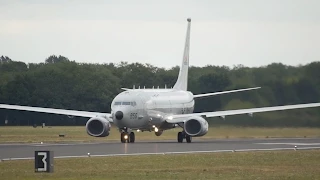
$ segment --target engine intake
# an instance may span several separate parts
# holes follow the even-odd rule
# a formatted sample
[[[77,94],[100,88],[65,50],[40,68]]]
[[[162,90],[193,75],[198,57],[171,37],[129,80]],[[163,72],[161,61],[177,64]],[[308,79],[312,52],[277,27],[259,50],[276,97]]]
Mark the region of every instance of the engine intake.
[[[207,121],[204,118],[196,116],[190,119],[186,121],[185,120],[184,126],[184,130],[188,135],[196,137],[205,135],[208,131],[208,125]]]
[[[86,129],[87,133],[91,136],[98,137],[105,137],[109,135],[110,127],[111,127],[110,122],[106,119],[102,117],[94,117],[90,119],[89,119],[86,124]]]

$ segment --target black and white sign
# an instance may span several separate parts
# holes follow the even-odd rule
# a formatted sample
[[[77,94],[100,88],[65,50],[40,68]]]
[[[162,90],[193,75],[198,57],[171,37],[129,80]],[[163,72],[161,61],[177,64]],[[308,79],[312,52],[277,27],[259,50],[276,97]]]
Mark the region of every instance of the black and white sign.
[[[35,172],[53,172],[53,152],[51,151],[35,151]]]

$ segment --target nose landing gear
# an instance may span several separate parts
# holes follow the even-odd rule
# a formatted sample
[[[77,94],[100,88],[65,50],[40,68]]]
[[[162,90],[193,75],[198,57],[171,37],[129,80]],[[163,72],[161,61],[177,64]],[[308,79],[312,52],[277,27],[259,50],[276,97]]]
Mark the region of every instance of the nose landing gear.
[[[184,138],[185,138],[187,143],[191,143],[192,141],[192,137],[184,132],[183,130],[182,132],[178,132],[177,137],[178,142],[181,143],[182,143]]]
[[[130,132],[130,133],[126,131],[122,132],[121,131],[120,139],[122,143],[134,143],[135,141],[135,136],[134,132]]]

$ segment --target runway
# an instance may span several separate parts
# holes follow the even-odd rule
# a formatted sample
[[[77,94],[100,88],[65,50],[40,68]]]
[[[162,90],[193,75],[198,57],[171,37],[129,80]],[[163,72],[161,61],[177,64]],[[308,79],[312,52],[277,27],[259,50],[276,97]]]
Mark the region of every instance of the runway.
[[[155,141],[151,142],[145,141],[125,144],[118,142],[94,143],[80,143],[58,144],[0,144],[0,160],[5,160],[32,159],[34,156],[34,151],[41,150],[49,150],[54,152],[55,158],[84,157],[88,156],[88,152],[92,156],[110,156],[125,155],[160,154],[167,153],[165,154],[185,153],[208,152],[240,151],[278,150],[282,149],[293,150],[297,145],[297,149],[320,149],[320,138],[292,138],[270,139],[229,139],[207,140],[203,140],[194,138],[192,143],[178,143],[175,141]]]

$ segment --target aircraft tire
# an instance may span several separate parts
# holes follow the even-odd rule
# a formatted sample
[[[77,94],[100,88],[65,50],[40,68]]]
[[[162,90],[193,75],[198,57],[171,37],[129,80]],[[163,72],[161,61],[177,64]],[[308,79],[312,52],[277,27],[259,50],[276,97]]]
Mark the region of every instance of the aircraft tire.
[[[186,135],[186,139],[187,143],[191,143],[192,141],[192,137],[188,135]]]
[[[121,143],[125,143],[125,141],[124,137],[125,133],[122,132],[120,135],[120,137]]]
[[[183,134],[182,132],[178,132],[177,137],[178,142],[181,143],[183,142],[183,137],[184,139]]]
[[[135,141],[135,133],[133,132],[131,132],[129,136],[129,141],[130,143],[134,143]]]

